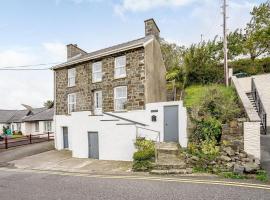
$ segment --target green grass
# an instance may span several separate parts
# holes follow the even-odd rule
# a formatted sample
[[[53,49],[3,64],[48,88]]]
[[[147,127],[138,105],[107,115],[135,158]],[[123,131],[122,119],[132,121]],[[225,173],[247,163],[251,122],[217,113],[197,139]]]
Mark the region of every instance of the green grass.
[[[232,172],[222,172],[218,175],[224,178],[235,179],[245,179],[248,178],[244,175],[239,174]]]
[[[225,86],[216,84],[211,84],[213,85],[203,85],[205,86],[199,85],[194,85],[187,88],[186,88],[185,92],[185,96],[184,103],[187,108],[191,108],[195,106],[200,105],[201,99],[205,97],[204,96],[207,90],[212,88],[216,88],[222,92],[224,96],[233,97],[231,98],[235,97],[235,91],[230,87],[226,88]]]
[[[13,135],[10,137],[14,139],[24,137],[21,135]]]
[[[267,172],[263,170],[259,170],[256,175],[256,179],[263,182],[268,182],[269,178]]]

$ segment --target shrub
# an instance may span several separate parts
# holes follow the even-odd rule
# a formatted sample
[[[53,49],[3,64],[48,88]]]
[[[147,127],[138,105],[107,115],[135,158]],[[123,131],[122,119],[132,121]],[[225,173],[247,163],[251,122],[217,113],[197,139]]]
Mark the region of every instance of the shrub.
[[[135,144],[134,144],[137,149],[137,152],[134,153],[133,158],[133,170],[136,171],[149,171],[153,166],[152,162],[154,161],[155,157],[155,145],[153,141],[147,140],[144,138],[137,138]]]
[[[147,149],[143,150],[141,150],[134,153],[133,158],[135,161],[139,161],[152,160],[155,156],[155,151]]]
[[[248,74],[249,75],[253,75],[265,73],[270,73],[270,57],[265,58],[257,59],[253,61],[250,59],[242,59],[235,61],[229,63],[229,67],[232,68],[233,68],[234,73],[244,72]]]
[[[215,158],[219,153],[219,149],[220,150],[219,146],[217,146],[217,144],[215,140],[206,140],[202,142],[201,149],[203,154],[209,156],[207,157],[211,157]]]
[[[218,119],[221,123],[225,123],[241,115],[241,111],[240,107],[238,103],[238,98],[234,89],[230,87],[226,87],[222,85],[218,85],[214,84],[215,85],[201,86],[191,86],[185,90],[185,98],[184,102],[186,106],[190,112],[192,119],[197,120],[207,117],[212,117]]]
[[[206,141],[214,140],[218,142],[220,141],[221,136],[222,132],[222,128],[221,124],[217,119],[213,118],[207,118],[199,121],[196,121],[196,127],[194,131],[194,134],[191,136],[193,140],[198,142],[208,140]]]

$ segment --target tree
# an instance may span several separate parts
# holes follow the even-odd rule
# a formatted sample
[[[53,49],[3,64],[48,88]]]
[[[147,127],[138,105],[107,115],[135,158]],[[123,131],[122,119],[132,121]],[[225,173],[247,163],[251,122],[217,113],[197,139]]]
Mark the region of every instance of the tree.
[[[44,102],[44,107],[48,108],[48,109],[53,107],[54,105],[54,101],[50,100],[46,100],[48,101]]]
[[[184,64],[187,71],[187,85],[196,84],[206,84],[216,82],[222,82],[223,80],[223,68],[222,68],[217,65],[221,62],[222,47],[217,41],[216,43],[216,38],[212,41],[207,41],[209,42],[204,41],[198,44],[194,44],[189,47],[186,52],[184,56]]]
[[[185,49],[185,47],[183,46],[179,46],[176,44],[167,42],[163,39],[160,40],[162,54],[165,65],[167,72],[166,76],[167,84],[168,89],[173,90],[174,94],[174,100],[176,100],[179,95],[181,99],[181,92],[184,87],[185,83],[185,70],[183,64],[183,57]]]
[[[241,29],[237,29],[233,32],[230,32],[227,37],[228,39],[228,57],[231,61],[232,60],[236,57],[240,55],[245,54],[244,45],[244,34],[243,34]],[[223,44],[223,42],[220,42],[222,46]]]
[[[183,62],[183,55],[185,51],[185,47],[183,46],[178,46],[178,45],[174,43],[170,43],[161,38],[160,41],[161,46],[161,50],[163,58],[167,71],[173,68],[176,68],[180,67]]]
[[[263,3],[258,6],[259,7],[254,7],[251,13],[252,17],[250,21],[245,29],[244,41],[245,41],[244,45],[246,52],[250,57],[253,61],[258,57],[265,54],[270,54],[270,1],[265,2],[267,3]]]

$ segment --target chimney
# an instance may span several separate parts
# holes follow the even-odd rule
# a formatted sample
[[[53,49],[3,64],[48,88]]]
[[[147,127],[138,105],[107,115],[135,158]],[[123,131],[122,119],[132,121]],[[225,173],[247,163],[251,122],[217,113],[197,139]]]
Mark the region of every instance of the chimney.
[[[74,57],[75,56],[79,55],[80,54],[82,55],[88,53],[78,47],[77,44],[68,44],[67,47],[67,60],[68,60]]]
[[[159,39],[160,31],[154,19],[152,18],[150,19],[148,19],[144,21],[145,23],[145,36],[152,35],[153,35],[158,39]]]

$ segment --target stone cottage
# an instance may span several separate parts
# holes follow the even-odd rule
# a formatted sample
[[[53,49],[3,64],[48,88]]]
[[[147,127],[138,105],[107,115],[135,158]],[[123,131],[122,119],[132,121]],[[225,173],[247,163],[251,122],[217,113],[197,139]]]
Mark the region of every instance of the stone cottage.
[[[133,143],[137,133],[137,126],[149,126],[153,123],[155,133],[160,132],[159,136],[159,140],[163,140],[164,124],[163,122],[165,106],[170,106],[166,100],[166,81],[165,77],[166,71],[161,52],[159,41],[160,31],[153,18],[145,21],[145,36],[141,38],[89,53],[81,49],[76,44],[71,44],[67,45],[67,62],[58,65],[53,67],[55,80],[55,120],[56,132],[55,145],[57,149],[61,149],[66,148],[72,150],[73,157],[89,157],[112,160],[130,160],[134,151]],[[173,106],[172,111],[167,111],[175,115],[172,128],[167,121],[167,127],[172,129],[167,137],[179,141],[179,129],[184,128],[178,125],[178,120],[180,115],[186,115],[181,102],[173,102],[171,106]]]

